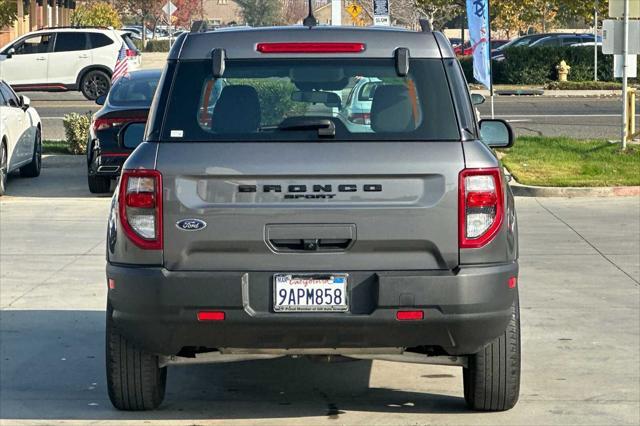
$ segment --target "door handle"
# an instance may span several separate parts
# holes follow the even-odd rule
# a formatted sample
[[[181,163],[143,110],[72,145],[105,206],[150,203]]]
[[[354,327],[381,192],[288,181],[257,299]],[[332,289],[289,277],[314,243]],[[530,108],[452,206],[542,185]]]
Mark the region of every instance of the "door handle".
[[[85,59],[90,57],[87,55],[79,55],[78,58]]]
[[[39,61],[45,61],[46,59],[46,57],[37,57],[36,60]]]

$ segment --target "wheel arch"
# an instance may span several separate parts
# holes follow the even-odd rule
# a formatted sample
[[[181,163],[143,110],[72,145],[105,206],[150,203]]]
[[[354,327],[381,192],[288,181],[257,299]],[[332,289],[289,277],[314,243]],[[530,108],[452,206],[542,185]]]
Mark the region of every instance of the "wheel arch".
[[[76,84],[78,88],[82,87],[80,85],[82,80],[87,73],[91,71],[97,70],[105,72],[109,77],[111,79],[113,72],[109,67],[103,65],[99,65],[93,64],[87,66],[80,71],[76,80]]]

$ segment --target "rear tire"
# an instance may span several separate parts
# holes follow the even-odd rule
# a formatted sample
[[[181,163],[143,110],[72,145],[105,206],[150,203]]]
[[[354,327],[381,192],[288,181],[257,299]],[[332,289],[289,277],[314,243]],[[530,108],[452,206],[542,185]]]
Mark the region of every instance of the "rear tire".
[[[98,176],[94,176],[88,175],[88,184],[90,192],[97,194],[102,194],[110,192],[111,179],[107,178]]]
[[[36,134],[34,144],[34,150],[32,160],[32,162],[27,165],[20,168],[20,173],[22,177],[38,177],[41,172],[42,150],[41,132],[39,128],[36,130]]]
[[[521,364],[520,317],[518,295],[517,293],[512,307],[512,317],[505,332],[476,354],[469,356],[468,368],[463,369],[464,396],[468,407],[474,410],[485,411],[504,411],[513,408],[518,400],[520,384]]]
[[[151,410],[156,408],[163,402],[166,386],[167,367],[160,368],[158,356],[149,353],[137,348],[119,333],[113,322],[113,310],[108,303],[106,315],[106,366],[108,395],[114,407],[120,410],[137,411]]]
[[[86,99],[94,101],[99,97],[103,95],[106,95],[110,88],[111,83],[111,79],[105,72],[98,70],[91,70],[84,75],[81,80],[80,85],[81,92],[82,92]]]

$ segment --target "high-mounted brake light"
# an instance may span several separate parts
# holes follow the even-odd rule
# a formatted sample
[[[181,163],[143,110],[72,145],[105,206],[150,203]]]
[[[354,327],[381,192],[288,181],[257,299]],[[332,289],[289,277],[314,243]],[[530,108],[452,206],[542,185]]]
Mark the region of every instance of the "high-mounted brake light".
[[[262,53],[359,53],[364,51],[366,46],[364,43],[342,42],[281,42],[277,43],[258,43],[255,50]]]
[[[122,174],[118,199],[119,207],[119,217],[125,234],[135,245],[143,249],[158,250],[163,249],[162,220],[162,175],[156,170],[124,170]]]
[[[504,215],[504,206],[502,184],[502,174],[499,168],[490,168],[486,169],[464,169],[459,176],[459,248],[479,248],[489,243],[496,235],[502,223]]]

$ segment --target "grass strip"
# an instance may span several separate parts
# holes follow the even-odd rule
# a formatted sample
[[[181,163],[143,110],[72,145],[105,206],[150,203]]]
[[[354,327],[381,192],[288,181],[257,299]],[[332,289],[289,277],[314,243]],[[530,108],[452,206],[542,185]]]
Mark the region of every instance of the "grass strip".
[[[510,149],[500,150],[500,156],[504,165],[519,183],[527,185],[565,187],[634,186],[640,185],[640,145],[629,145],[626,151],[622,152],[619,144],[612,144],[605,140],[580,140],[563,137],[539,137],[529,136],[518,138],[515,145]]]

